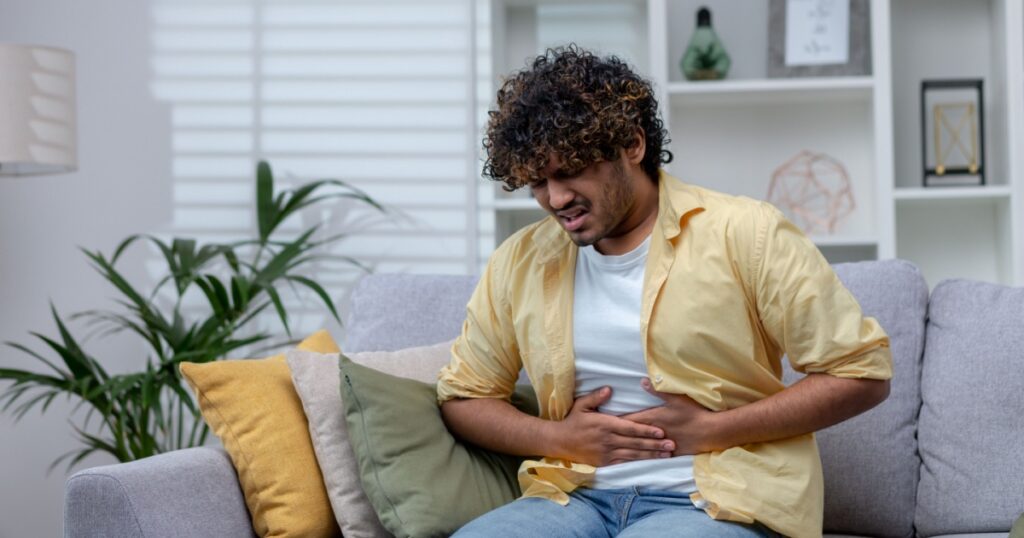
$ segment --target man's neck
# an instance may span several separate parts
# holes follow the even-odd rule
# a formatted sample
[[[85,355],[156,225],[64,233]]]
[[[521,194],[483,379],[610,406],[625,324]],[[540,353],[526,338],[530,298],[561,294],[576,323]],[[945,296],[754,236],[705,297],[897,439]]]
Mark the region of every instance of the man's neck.
[[[657,220],[659,205],[659,185],[648,178],[644,174],[642,186],[638,188],[637,202],[620,227],[624,232],[603,238],[594,244],[595,249],[603,255],[620,255],[631,251],[641,244],[651,233]]]

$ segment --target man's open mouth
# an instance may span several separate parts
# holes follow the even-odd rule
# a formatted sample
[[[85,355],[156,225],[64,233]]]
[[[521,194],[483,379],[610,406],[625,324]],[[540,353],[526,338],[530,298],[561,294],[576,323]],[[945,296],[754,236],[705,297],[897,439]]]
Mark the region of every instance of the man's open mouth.
[[[574,231],[580,228],[589,214],[587,210],[578,207],[572,209],[558,212],[557,217],[562,221],[564,228],[568,231]]]

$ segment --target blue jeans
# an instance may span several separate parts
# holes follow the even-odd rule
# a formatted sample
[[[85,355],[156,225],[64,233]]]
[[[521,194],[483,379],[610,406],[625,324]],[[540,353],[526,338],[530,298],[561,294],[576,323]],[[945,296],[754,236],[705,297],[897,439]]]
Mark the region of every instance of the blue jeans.
[[[570,494],[570,503],[564,507],[552,501],[540,498],[522,498],[488,513],[470,522],[454,534],[453,538],[515,537],[588,538],[606,537],[635,538],[667,536],[676,537],[769,538],[779,536],[760,524],[750,525],[715,520],[693,505],[686,494],[633,487],[634,488],[600,490],[580,488]]]

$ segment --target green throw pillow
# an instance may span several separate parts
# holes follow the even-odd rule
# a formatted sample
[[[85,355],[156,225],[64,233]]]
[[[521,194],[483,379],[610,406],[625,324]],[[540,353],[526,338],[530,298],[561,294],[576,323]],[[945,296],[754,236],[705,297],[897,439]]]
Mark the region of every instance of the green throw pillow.
[[[1022,514],[1016,521],[1012,527],[1011,531],[1009,534],[1008,538],[1024,538],[1024,514]]]
[[[340,360],[342,397],[350,443],[356,456],[363,488],[384,527],[398,538],[447,536],[469,521],[520,496],[517,474],[521,459],[497,454],[457,440],[445,428],[436,399],[435,385],[392,376],[355,363],[342,354]],[[525,412],[538,415],[536,397],[531,387],[519,386],[512,403]]]

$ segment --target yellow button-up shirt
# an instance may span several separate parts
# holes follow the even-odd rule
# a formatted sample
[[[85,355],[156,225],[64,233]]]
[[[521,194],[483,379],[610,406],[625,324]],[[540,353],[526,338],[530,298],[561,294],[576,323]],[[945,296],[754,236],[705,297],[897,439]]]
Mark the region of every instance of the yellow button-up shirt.
[[[846,378],[889,379],[892,373],[888,336],[873,318],[864,317],[856,301],[812,243],[772,205],[723,194],[683,183],[662,172],[659,181],[659,210],[645,269],[640,326],[648,375],[658,391],[685,394],[710,410],[723,411],[758,401],[783,390],[781,360],[784,353],[796,371],[825,373]],[[525,369],[537,393],[541,419],[562,420],[574,402],[575,380],[572,319],[575,266],[578,250],[556,220],[550,217],[514,234],[495,251],[468,305],[462,335],[453,343],[451,363],[439,373],[438,396],[440,403],[453,398],[510,398],[521,367]],[[806,435],[694,455],[694,474],[697,490],[690,498],[713,518],[748,523],[756,520],[788,537],[822,536],[823,484],[820,460],[813,434]],[[592,466],[550,458],[524,461],[518,475],[524,496],[544,497],[566,505],[573,488],[587,485],[595,470]]]

